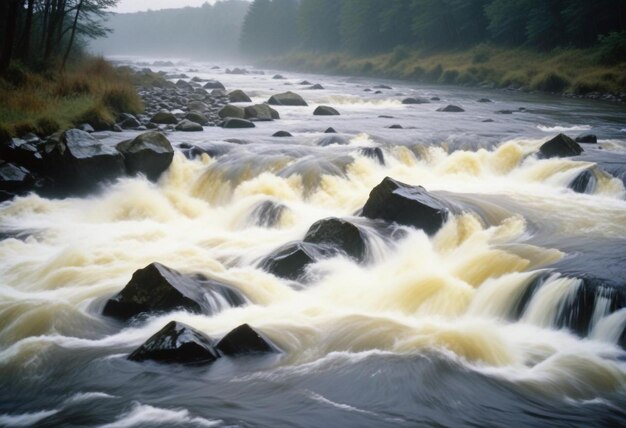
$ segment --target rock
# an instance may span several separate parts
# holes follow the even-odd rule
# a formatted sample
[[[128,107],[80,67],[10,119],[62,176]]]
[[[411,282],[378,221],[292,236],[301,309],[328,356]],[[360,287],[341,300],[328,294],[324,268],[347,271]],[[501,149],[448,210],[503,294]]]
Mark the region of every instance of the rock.
[[[123,129],[135,129],[142,125],[141,124],[137,119],[133,117],[130,117],[125,119],[121,122],[117,124]],[[90,131],[85,131],[88,132]]]
[[[212,89],[225,90],[225,86],[220,82],[216,80],[208,80],[203,86],[204,89]]]
[[[490,103],[493,101],[487,98],[482,98],[477,101],[477,102],[482,103]]]
[[[462,108],[458,106],[454,105],[447,105],[447,106],[437,109],[438,112],[463,112],[466,111]]]
[[[382,94],[382,91],[378,90],[373,93],[375,94]]]
[[[244,115],[245,119],[257,121],[270,121],[276,119],[280,119],[280,115],[277,111],[266,104],[258,104],[250,106],[244,108]]]
[[[25,167],[33,171],[37,171],[41,169],[43,159],[37,148],[37,146],[22,139],[13,138],[15,139],[10,138],[5,142],[0,142],[0,159]]]
[[[509,115],[513,114],[513,112],[512,110],[508,110],[504,109],[506,110],[499,110],[494,113],[499,114]]]
[[[59,191],[74,193],[75,192],[81,193],[90,191],[104,181],[117,179],[125,174],[125,167],[122,154],[116,150],[114,146],[98,140],[88,133],[77,129],[70,129],[56,137],[52,137],[46,142],[43,155],[44,161],[43,167],[47,175],[60,185]]]
[[[167,138],[162,134],[156,131],[152,131],[141,134],[134,139],[121,142],[116,147],[118,151],[124,155],[124,161],[127,173],[131,175],[143,174],[151,180],[156,181],[163,172],[167,170],[173,159],[174,153],[173,147]]]
[[[273,76],[272,79],[277,80],[283,80],[286,78],[279,74],[277,74]]]
[[[275,137],[292,137],[292,134],[286,131],[278,131],[271,136]]]
[[[271,353],[280,352],[278,348],[267,339],[266,339],[247,324],[244,324],[231,331],[218,342],[216,349],[225,356],[239,356],[247,354],[262,353]]]
[[[222,108],[218,113],[219,117],[223,119],[228,118],[236,118],[243,119],[245,116],[245,112],[243,108],[229,104]]]
[[[124,321],[128,320],[139,315],[171,312],[178,310],[185,310],[191,312],[212,315],[226,308],[240,306],[246,303],[245,298],[238,292],[226,285],[199,275],[187,276],[158,263],[153,263],[135,272],[130,281],[123,290],[107,302],[102,314]]]
[[[564,134],[560,134],[555,137],[544,144],[539,149],[541,157],[546,158],[561,157],[578,156],[584,151],[580,145]]]
[[[207,118],[204,114],[197,112],[194,111],[190,112],[185,115],[185,119],[203,126],[207,126],[209,122]]]
[[[78,126],[78,129],[83,131],[86,132],[91,133],[95,132],[94,127],[93,127],[88,123],[83,123]]]
[[[335,249],[319,246],[314,244],[301,242],[297,242],[283,246],[276,250],[270,255],[261,261],[260,265],[263,269],[276,276],[292,280],[299,280],[303,279],[306,272],[306,267],[317,260],[336,253]]]
[[[394,124],[388,127],[390,129],[402,129],[404,128],[400,125],[398,124]]]
[[[272,201],[264,201],[256,206],[251,214],[252,224],[257,226],[270,228],[278,225],[283,214],[287,208],[285,205],[279,204]]]
[[[220,357],[213,345],[213,341],[203,333],[185,324],[174,321],[172,321],[150,338],[137,349],[128,356],[128,360],[140,362],[151,360],[163,363],[196,364],[203,364],[212,363]]]
[[[299,82],[299,85],[311,85],[311,82],[310,82],[306,80]]]
[[[201,113],[209,109],[208,105],[201,101],[190,101],[187,106],[189,111],[193,111]]]
[[[34,179],[28,170],[23,167],[8,163],[0,159],[0,191],[11,193],[19,193],[29,191],[34,183]]]
[[[402,225],[415,227],[423,230],[428,234],[433,234],[438,231],[447,220],[451,210],[448,205],[429,193],[422,186],[411,186],[387,177],[372,190],[362,212],[362,216],[373,219],[380,219],[390,222],[395,222]]]
[[[358,261],[363,261],[366,254],[366,243],[365,238],[358,227],[347,221],[337,218],[327,218],[319,221],[313,224],[305,235],[304,242],[322,245],[326,245],[342,251]]]
[[[381,84],[382,85],[378,85],[374,86],[374,89],[389,89],[389,90],[393,89],[393,88],[387,85]]]
[[[329,106],[319,106],[314,110],[313,114],[317,116],[327,116],[340,115],[340,113],[335,109]]]
[[[593,134],[581,134],[575,138],[575,142],[579,143],[596,144],[597,144],[597,136]]]
[[[174,84],[179,88],[180,88],[184,90],[193,90],[193,86],[189,83],[183,80],[180,80],[180,79]]]
[[[150,122],[152,122],[158,124],[176,124],[178,123],[178,119],[172,114],[168,112],[159,112],[157,113],[151,117]]]
[[[227,92],[223,89],[213,89],[211,92],[211,96],[216,97],[224,97],[228,96]]]
[[[247,70],[239,68],[235,68],[233,69],[226,69],[225,73],[227,74],[238,75],[246,75],[250,73]]]
[[[597,185],[597,180],[595,176],[591,170],[587,169],[579,174],[574,180],[570,183],[569,188],[578,193],[592,193],[595,189]]]
[[[402,101],[402,104],[408,105],[417,104],[424,104],[429,103],[429,101],[423,98],[416,98],[410,97],[412,98],[407,98]]]
[[[313,90],[322,90],[326,89],[321,85],[319,84],[315,84],[311,86],[306,89]]]
[[[204,79],[197,76],[195,76],[190,80],[197,83],[205,82],[208,79]]]
[[[203,127],[199,124],[191,121],[187,119],[183,119],[175,128],[177,131],[188,132],[199,132],[203,131]]]
[[[337,133],[337,132],[334,128],[330,127],[328,128],[323,132],[326,133]]]
[[[113,124],[112,131],[115,132],[123,132],[123,130],[119,125],[115,124],[114,126]]]
[[[341,145],[347,145],[349,144],[349,140],[343,137],[336,135],[332,135],[330,136],[324,137],[320,140],[316,144],[323,147],[329,146],[334,144]]]
[[[360,153],[365,156],[374,159],[378,161],[380,165],[385,165],[385,161],[383,152],[381,148],[377,147],[364,147],[359,150]]]
[[[438,97],[434,96],[436,97],[431,97],[430,100],[433,101],[439,101],[441,100],[440,97]]]
[[[393,117],[395,116],[385,115],[379,115],[378,118],[391,119],[395,118]]]
[[[274,95],[269,98],[268,103],[271,105],[294,106],[306,106],[308,105],[301,96],[295,93],[290,91],[283,93]]]
[[[228,94],[231,103],[244,102],[250,102],[252,101],[248,95],[244,92],[241,90],[234,90]]]
[[[253,122],[243,119],[237,118],[232,118],[228,117],[222,122],[220,126],[224,128],[232,129],[253,128],[256,126]]]
[[[482,120],[482,123],[490,123],[494,122],[494,120],[489,118],[489,119]]]

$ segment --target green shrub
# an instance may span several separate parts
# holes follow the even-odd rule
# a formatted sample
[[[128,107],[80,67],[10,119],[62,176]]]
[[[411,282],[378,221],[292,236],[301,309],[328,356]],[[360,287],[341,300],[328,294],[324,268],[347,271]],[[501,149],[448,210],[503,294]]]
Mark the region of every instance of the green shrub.
[[[597,59],[601,64],[610,65],[618,64],[622,62],[626,62],[626,31],[621,32],[613,32],[607,35],[601,36],[599,38],[599,42],[597,48]]]
[[[570,81],[566,78],[562,76],[555,72],[547,72],[549,73],[536,76],[531,83],[531,87],[540,91],[558,93],[562,92],[570,86]]]
[[[491,58],[491,51],[487,45],[481,44],[476,47],[473,54],[472,59],[473,64],[482,64],[488,62]]]
[[[60,130],[61,127],[59,123],[54,119],[46,117],[41,117],[43,118],[38,119],[36,123],[36,127],[37,129],[36,133],[41,137],[45,137],[50,135]]]
[[[441,82],[445,83],[450,84],[455,82],[459,76],[459,71],[457,70],[447,70],[442,74],[441,79],[440,77]]]
[[[116,113],[121,113],[123,112],[136,114],[143,111],[143,105],[141,100],[132,86],[122,85],[116,85],[107,89],[102,96],[102,100],[103,104]]]
[[[437,64],[437,65],[428,71],[426,75],[426,78],[432,81],[437,81],[441,76],[443,72],[443,68],[441,64]]]
[[[11,133],[8,128],[0,124],[0,144],[4,144],[10,141],[11,139]]]
[[[28,121],[22,121],[17,123],[13,126],[14,130],[14,134],[21,138],[22,137],[27,134],[32,133],[36,133],[36,128],[34,124],[32,122]]]
[[[411,54],[411,50],[407,47],[404,45],[399,45],[394,48],[391,54],[390,63],[393,65],[405,60],[409,58]]]
[[[110,128],[115,123],[115,119],[108,108],[100,103],[88,109],[74,118],[73,122],[75,125],[79,125],[83,123],[88,123],[96,130],[105,130]]]

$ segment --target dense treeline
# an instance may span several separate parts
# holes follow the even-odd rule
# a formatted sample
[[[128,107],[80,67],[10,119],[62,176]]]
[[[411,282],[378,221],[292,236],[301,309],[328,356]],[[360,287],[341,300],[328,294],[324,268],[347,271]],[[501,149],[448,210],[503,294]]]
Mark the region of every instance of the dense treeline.
[[[238,52],[238,43],[242,23],[251,2],[243,0],[217,1],[213,6],[207,3],[200,7],[191,7],[112,15],[106,24],[114,31],[107,37],[97,40],[90,45],[91,49],[99,53],[164,57],[179,57],[186,56],[197,58],[234,57]]]
[[[108,30],[104,26],[104,18],[107,9],[115,5],[119,0],[3,0],[0,4],[0,33],[2,42],[0,48],[0,72],[5,71],[13,60],[18,60],[24,63],[37,66],[46,65],[55,60],[59,60],[63,68],[72,51],[83,39],[100,37],[106,34]]]
[[[515,47],[522,46],[544,51],[557,47],[586,47],[602,40],[614,50],[608,57],[624,56],[626,49],[626,0],[255,0],[245,19],[240,45],[244,52],[257,55],[275,54],[298,48],[323,52],[344,51],[360,54],[369,54],[387,51],[399,46],[434,50],[464,48],[483,42]]]

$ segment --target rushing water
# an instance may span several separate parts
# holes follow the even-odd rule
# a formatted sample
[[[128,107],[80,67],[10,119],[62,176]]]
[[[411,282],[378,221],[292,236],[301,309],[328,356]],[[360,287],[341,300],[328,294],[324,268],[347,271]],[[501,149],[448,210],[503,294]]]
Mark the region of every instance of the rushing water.
[[[188,160],[178,151],[168,172],[155,184],[141,178],[123,179],[86,198],[50,200],[33,195],[0,205],[0,337],[0,426],[199,426],[387,427],[406,426],[623,426],[626,422],[626,354],[618,344],[626,323],[626,311],[610,297],[624,286],[626,254],[626,108],[620,105],[510,92],[423,86],[394,82],[381,95],[363,91],[381,81],[284,73],[288,80],[272,80],[271,75],[229,76],[202,63],[165,69],[220,80],[230,89],[244,89],[257,103],[290,88],[308,100],[310,107],[278,107],[282,119],[242,131],[208,127],[201,133],[171,133],[172,143],[193,143],[216,154]],[[185,273],[204,273],[233,283],[253,303],[209,317],[182,312],[156,316],[127,326],[100,315],[105,301],[127,283],[134,271],[156,261]],[[245,322],[260,330],[285,351],[280,356],[222,359],[207,367],[193,367],[130,362],[124,357],[170,320],[182,321],[216,338]],[[368,260],[363,265],[339,256],[312,265],[306,286],[279,279],[256,267],[259,261],[277,247],[301,238],[312,223],[328,216],[346,217],[370,231]],[[464,207],[467,213],[454,216],[433,238],[411,228],[391,239],[370,222],[354,216],[384,176],[419,185]],[[537,147],[557,133],[593,132],[601,139],[579,158],[538,160]],[[595,291],[594,310],[587,331],[577,333],[565,327],[587,276],[606,284]],[[268,199],[286,206],[275,227],[258,227],[254,209]],[[320,147],[316,144],[330,125],[351,141],[349,145]],[[574,193],[568,185],[587,168],[597,177],[586,193]],[[316,104],[331,104],[342,113],[336,117],[311,116]],[[405,96],[439,97],[443,100],[422,105],[401,105]],[[362,154],[362,147],[381,147],[385,164]],[[456,114],[434,112],[445,104],[461,104],[467,112]],[[304,79],[324,85],[325,91],[306,90],[297,83]],[[106,136],[112,143],[134,136],[134,132]],[[271,138],[277,130],[290,131],[293,138]],[[503,109],[516,110],[511,116],[494,113]],[[486,96],[494,103],[477,103]],[[387,129],[395,123],[406,129]]]

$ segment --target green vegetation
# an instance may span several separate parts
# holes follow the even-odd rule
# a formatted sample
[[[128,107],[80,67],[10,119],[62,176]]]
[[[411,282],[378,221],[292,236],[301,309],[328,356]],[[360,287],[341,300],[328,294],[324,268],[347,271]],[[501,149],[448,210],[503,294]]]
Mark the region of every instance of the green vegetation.
[[[144,109],[133,85],[134,76],[129,69],[116,68],[101,58],[91,58],[70,66],[62,75],[56,74],[46,75],[29,71],[17,64],[13,64],[4,78],[0,78],[0,99],[6,100],[0,104],[0,127],[12,135],[22,135],[29,132],[34,132],[41,136],[49,135],[57,130],[77,125],[86,122],[97,128],[112,125],[117,115],[122,112],[138,113]]]
[[[626,2],[613,0],[284,0],[254,0],[244,22],[240,47],[247,53],[261,59],[267,64],[313,71],[376,76],[468,85],[485,84],[521,87],[550,92],[626,92]]]

